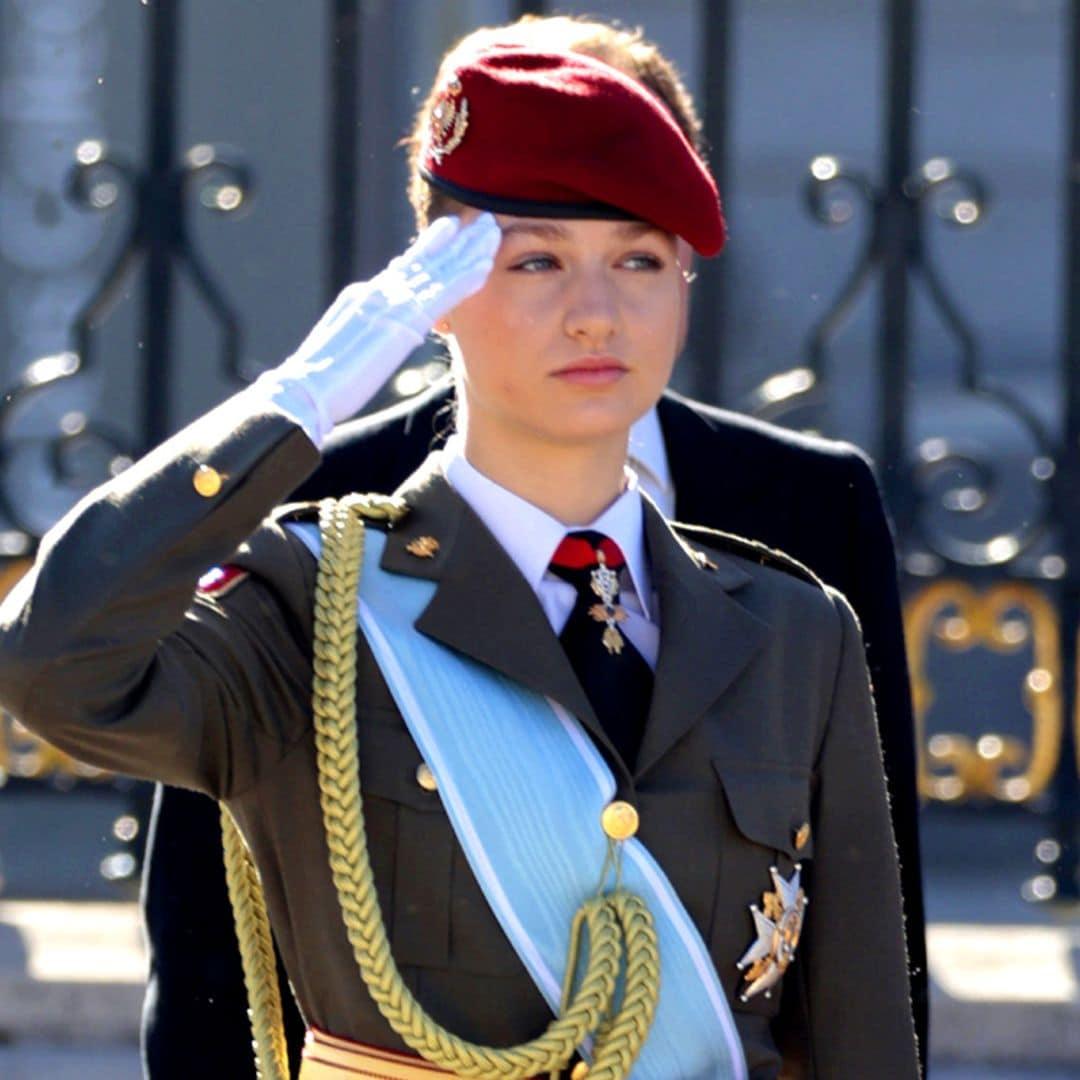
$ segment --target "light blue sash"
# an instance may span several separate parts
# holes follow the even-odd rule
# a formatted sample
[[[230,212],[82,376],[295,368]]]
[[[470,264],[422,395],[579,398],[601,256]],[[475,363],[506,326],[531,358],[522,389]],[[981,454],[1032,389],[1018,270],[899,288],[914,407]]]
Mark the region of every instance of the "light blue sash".
[[[503,929],[553,1012],[558,1012],[571,920],[582,900],[595,892],[608,847],[599,816],[617,789],[613,776],[581,725],[563,707],[415,631],[414,624],[436,589],[431,581],[384,573],[379,565],[385,542],[384,533],[367,529],[360,592],[358,621],[416,744],[436,777],[440,796],[471,867]],[[705,944],[667,878],[639,840],[623,845],[623,884],[645,900],[655,919],[661,958],[660,996],[655,1021],[631,1075],[635,1080],[745,1080],[747,1072],[740,1040]],[[320,543],[316,525],[289,525],[318,558]]]

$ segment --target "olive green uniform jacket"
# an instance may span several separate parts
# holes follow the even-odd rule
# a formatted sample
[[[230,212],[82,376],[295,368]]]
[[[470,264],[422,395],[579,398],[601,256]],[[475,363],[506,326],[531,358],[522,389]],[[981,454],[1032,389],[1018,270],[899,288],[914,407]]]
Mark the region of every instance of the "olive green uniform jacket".
[[[862,648],[854,617],[841,597],[770,559],[707,549],[707,533],[685,542],[648,503],[645,532],[663,628],[653,700],[634,775],[613,754],[536,597],[497,542],[443,478],[436,457],[401,490],[412,511],[387,539],[384,570],[434,579],[436,590],[417,629],[557,700],[578,716],[609,759],[620,790],[641,812],[640,838],[664,868],[710,949],[741,1034],[753,1078],[789,1075],[829,1079],[918,1076],[908,992],[896,860]],[[263,517],[317,465],[318,454],[299,427],[242,394],[195,423],[74,508],[44,539],[36,565],[0,607],[0,703],[45,738],[97,766],[200,790],[229,803],[260,867],[276,938],[307,1021],[333,1033],[378,1045],[401,1047],[365,990],[348,946],[325,854],[310,715],[313,558],[280,520]],[[550,1015],[482,896],[438,799],[415,782],[420,756],[365,644],[358,657],[358,734],[367,826],[375,878],[395,957],[412,989],[437,1020],[467,1039],[507,1045],[537,1035]],[[737,961],[755,938],[749,907],[771,889],[770,866],[788,876],[799,858],[809,901],[803,939],[779,994],[740,1002]],[[219,598],[192,597],[205,569],[228,560],[251,575]],[[191,480],[203,463],[225,477],[220,493],[202,497]],[[419,535],[436,536],[441,548],[430,561],[409,555],[405,544]],[[797,851],[796,834],[806,822],[811,838]]]

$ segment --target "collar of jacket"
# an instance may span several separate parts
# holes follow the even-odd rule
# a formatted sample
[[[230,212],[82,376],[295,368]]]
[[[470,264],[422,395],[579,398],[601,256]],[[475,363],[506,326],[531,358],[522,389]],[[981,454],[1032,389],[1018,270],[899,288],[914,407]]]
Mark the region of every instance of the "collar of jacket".
[[[580,719],[599,742],[615,755],[537,598],[508,555],[477,516],[447,482],[436,452],[396,491],[411,507],[408,516],[389,532],[380,567],[385,571],[436,581],[436,591],[416,623],[417,630],[560,703]],[[644,520],[654,587],[660,603],[661,645],[655,675],[653,698],[635,775],[646,773],[702,716],[760,650],[769,627],[731,595],[751,579],[736,559],[711,551],[707,567],[646,497]],[[436,537],[439,549],[428,559],[410,553],[407,545],[421,537]]]

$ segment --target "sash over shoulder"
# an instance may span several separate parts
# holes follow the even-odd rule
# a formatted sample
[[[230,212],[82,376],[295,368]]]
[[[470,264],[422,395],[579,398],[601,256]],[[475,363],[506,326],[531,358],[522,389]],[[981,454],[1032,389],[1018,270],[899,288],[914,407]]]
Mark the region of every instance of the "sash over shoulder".
[[[582,901],[596,893],[610,847],[600,820],[616,791],[615,779],[578,720],[558,704],[424,636],[413,627],[435,590],[434,582],[385,572],[379,567],[386,536],[372,528],[366,534],[357,620],[416,744],[435,777],[450,822],[488,902],[533,981],[556,1015],[560,1006],[571,923]],[[662,869],[638,839],[622,840],[622,883],[645,900],[654,917],[660,952],[660,992],[654,1024],[630,1075],[637,1080],[746,1080],[745,1060],[732,1015],[703,940]],[[318,526],[291,522],[288,526],[317,558],[321,549]],[[559,779],[537,784],[536,777]]]

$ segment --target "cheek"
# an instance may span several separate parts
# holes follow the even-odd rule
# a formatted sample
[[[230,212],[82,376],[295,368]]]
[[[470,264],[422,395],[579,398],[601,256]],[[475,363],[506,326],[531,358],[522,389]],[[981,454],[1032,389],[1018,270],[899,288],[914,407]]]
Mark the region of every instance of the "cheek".
[[[498,336],[498,316],[499,306],[489,287],[485,288],[463,301],[450,311],[446,318],[451,332],[457,344],[456,353],[463,354],[466,359],[480,356],[487,350],[489,339]]]
[[[512,353],[521,356],[532,355],[547,348],[557,327],[552,314],[560,310],[556,282],[546,287],[540,282],[490,281],[483,289],[457,306],[449,315],[450,326],[467,361],[470,353],[495,351],[505,362]]]
[[[493,396],[503,398],[514,391],[513,353],[511,345],[515,338],[515,321],[508,305],[508,298],[489,285],[454,308],[448,317],[455,344],[453,351],[455,376],[472,398],[487,400]]]
[[[680,275],[664,280],[662,287],[643,290],[634,307],[639,332],[649,343],[649,347],[658,353],[658,360],[666,356],[673,359],[680,346],[686,325],[688,296],[686,283]]]

